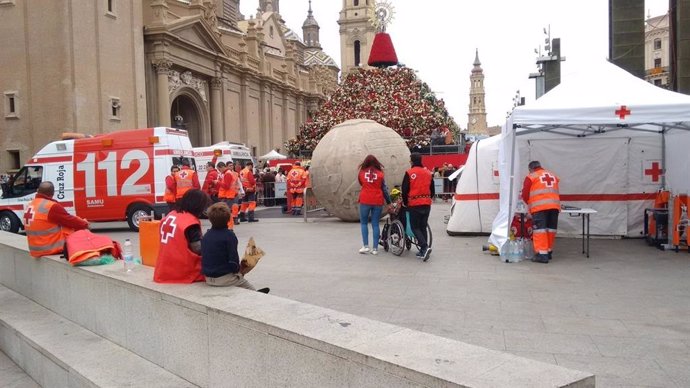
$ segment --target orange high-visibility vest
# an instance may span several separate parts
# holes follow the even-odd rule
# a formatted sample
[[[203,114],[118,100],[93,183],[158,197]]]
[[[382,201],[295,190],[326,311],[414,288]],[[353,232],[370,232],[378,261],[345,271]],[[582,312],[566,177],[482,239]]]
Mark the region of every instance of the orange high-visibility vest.
[[[531,182],[529,199],[528,204],[529,210],[531,214],[541,211],[554,209],[560,211],[559,179],[556,175],[542,168],[529,174],[528,177]]]
[[[241,181],[245,191],[252,192],[256,191],[256,180],[254,179],[253,172],[246,166],[239,174]]]
[[[287,177],[288,188],[291,193],[301,193],[304,191],[305,181],[305,170],[300,166],[295,166],[288,172]]]
[[[416,166],[408,170],[407,174],[409,177],[409,189],[407,201],[408,201],[407,206],[420,206],[431,205],[432,201],[430,187],[433,177],[430,171],[423,167]]]
[[[237,178],[234,172],[229,169],[224,172],[225,173],[218,175],[220,176],[220,180],[218,196],[219,198],[228,199],[232,199],[236,197],[237,193]],[[232,182],[229,187],[226,187],[225,181],[227,176],[231,177]]]
[[[193,188],[193,182],[195,172],[188,168],[183,167],[180,171],[175,174],[176,186],[176,199],[182,198],[186,192]]]
[[[48,220],[48,216],[50,209],[57,203],[43,198],[36,198],[30,202],[25,212],[25,229],[31,256],[36,257],[60,253],[63,251],[65,240],[65,234],[61,226]]]

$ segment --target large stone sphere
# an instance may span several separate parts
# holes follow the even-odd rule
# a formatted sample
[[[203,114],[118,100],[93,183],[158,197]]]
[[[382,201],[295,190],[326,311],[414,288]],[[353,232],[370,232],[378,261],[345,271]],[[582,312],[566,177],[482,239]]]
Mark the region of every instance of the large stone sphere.
[[[358,199],[361,187],[358,181],[358,167],[367,155],[372,154],[379,160],[384,167],[385,181],[390,191],[394,185],[401,185],[405,171],[409,168],[410,153],[404,140],[393,130],[374,121],[357,119],[344,122],[331,129],[321,140],[313,152],[310,170],[310,175],[314,192],[320,204],[343,221],[359,221]]]

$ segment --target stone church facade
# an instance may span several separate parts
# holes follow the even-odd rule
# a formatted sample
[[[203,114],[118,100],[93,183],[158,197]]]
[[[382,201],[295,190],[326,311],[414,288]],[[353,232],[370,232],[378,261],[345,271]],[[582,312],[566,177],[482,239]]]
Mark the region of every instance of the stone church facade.
[[[257,154],[280,148],[319,107],[337,86],[339,67],[320,47],[318,27],[310,8],[302,32],[311,38],[306,42],[286,26],[279,13],[279,0],[261,0],[256,14],[245,17],[239,13],[239,0],[156,0],[132,1],[98,0],[66,3],[47,0],[14,0],[0,3],[0,61],[3,65],[0,82],[5,101],[3,115],[0,119],[0,172],[16,169],[44,145],[59,138],[63,132],[104,133],[122,129],[167,126],[187,128],[193,146],[204,146],[225,140],[244,143]]]

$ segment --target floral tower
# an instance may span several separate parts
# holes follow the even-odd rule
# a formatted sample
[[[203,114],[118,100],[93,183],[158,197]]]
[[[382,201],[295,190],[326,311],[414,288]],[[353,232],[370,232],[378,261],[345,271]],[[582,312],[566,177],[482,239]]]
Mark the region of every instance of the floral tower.
[[[289,140],[284,146],[292,155],[309,154],[329,130],[342,122],[352,119],[366,119],[373,120],[396,131],[406,142],[409,148],[429,146],[432,130],[445,127],[457,134],[458,126],[448,112],[442,99],[438,99],[428,85],[418,78],[413,69],[399,65],[396,53],[389,35],[385,33],[385,24],[389,23],[393,16],[393,7],[384,0],[373,5],[376,18],[372,17],[372,24],[376,23],[378,32],[373,43],[368,63],[370,68],[356,67],[348,73],[340,85],[310,120],[302,125],[296,138]]]

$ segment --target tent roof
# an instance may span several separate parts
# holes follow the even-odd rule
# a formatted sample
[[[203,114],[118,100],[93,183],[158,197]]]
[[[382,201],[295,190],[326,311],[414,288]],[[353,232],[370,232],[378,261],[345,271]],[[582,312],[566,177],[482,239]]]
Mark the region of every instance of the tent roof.
[[[271,150],[270,152],[258,158],[260,160],[270,160],[283,159],[287,159],[287,156],[281,154],[274,150]]]
[[[663,89],[632,75],[619,67],[606,61],[600,63],[581,67],[579,71],[571,74],[565,74],[561,83],[533,103],[516,108],[513,112],[513,123],[519,125],[631,125],[652,123],[656,124],[667,123],[690,122],[690,96]]]

